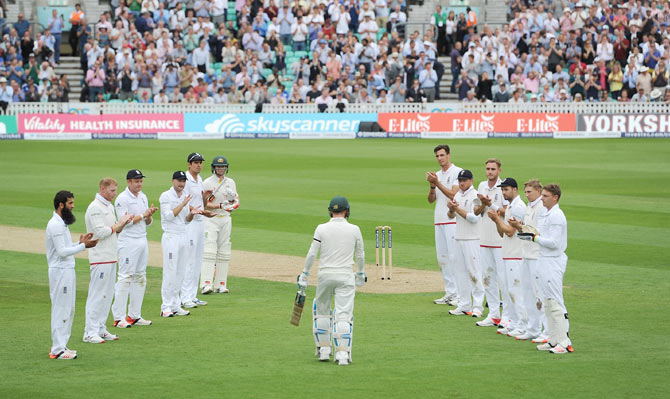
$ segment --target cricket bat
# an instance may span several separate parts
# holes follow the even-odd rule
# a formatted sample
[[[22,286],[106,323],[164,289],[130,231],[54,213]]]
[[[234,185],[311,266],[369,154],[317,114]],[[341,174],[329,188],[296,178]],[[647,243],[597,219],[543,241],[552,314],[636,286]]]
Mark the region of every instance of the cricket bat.
[[[299,290],[296,295],[294,302],[290,320],[291,325],[299,326],[304,307],[306,296],[304,290]]]

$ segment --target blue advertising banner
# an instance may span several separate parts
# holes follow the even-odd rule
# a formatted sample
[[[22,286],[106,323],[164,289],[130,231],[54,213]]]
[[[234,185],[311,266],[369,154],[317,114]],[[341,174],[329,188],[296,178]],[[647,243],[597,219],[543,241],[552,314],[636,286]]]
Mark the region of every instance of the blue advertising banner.
[[[185,113],[184,118],[184,132],[224,133],[228,137],[235,137],[234,133],[241,134],[257,133],[259,137],[264,134],[272,135],[287,134],[298,136],[302,133],[356,133],[361,122],[377,122],[377,114],[320,113],[316,114],[270,114],[264,113],[242,114],[205,114]]]

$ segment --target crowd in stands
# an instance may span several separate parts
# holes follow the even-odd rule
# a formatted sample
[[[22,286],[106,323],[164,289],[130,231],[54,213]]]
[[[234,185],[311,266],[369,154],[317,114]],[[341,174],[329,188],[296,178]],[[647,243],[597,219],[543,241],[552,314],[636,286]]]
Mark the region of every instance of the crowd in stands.
[[[447,23],[447,41],[454,44],[451,50],[451,71],[454,77],[452,90],[463,102],[551,102],[612,101],[625,102],[670,101],[670,6],[668,1],[644,0],[559,0],[508,0],[510,23],[494,31],[485,26],[479,33],[469,30],[464,34],[453,22]],[[449,21],[455,20],[450,14]]]
[[[430,102],[440,98],[439,86],[446,68],[437,57],[448,56],[453,80],[451,90],[463,102],[670,101],[670,7],[668,1],[644,0],[509,0],[509,23],[495,30],[476,22],[476,14],[469,9],[457,14],[438,5],[424,34],[407,28],[406,0],[128,0],[112,0],[110,10],[89,20],[79,7],[68,17],[74,32],[69,38],[74,55],[79,55],[84,76],[80,101],[134,101],[142,103],[252,103],[260,110],[262,104],[315,103],[322,109],[333,103],[342,110],[347,103]],[[63,22],[55,11],[46,28],[36,36],[22,16],[6,30],[0,48],[0,105],[16,101],[67,101],[70,90],[66,76],[56,76],[53,69],[59,63]]]

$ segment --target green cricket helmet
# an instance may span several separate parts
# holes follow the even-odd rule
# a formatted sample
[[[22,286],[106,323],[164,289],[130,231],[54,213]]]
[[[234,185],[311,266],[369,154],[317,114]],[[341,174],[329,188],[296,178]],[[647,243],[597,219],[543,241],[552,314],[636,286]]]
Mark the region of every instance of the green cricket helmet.
[[[328,209],[331,213],[331,217],[333,212],[339,213],[346,210],[346,217],[348,217],[350,212],[350,207],[348,201],[345,197],[341,196],[335,196],[330,202]]]
[[[227,160],[224,156],[220,155],[219,156],[215,156],[212,160],[211,167],[211,172],[215,174],[215,167],[225,167],[229,170],[229,165]]]

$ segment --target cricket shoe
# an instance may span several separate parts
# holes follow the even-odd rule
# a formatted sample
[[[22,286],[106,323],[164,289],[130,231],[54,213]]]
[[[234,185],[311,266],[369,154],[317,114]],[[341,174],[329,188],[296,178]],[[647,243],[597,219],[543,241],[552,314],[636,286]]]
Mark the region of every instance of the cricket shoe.
[[[523,334],[515,337],[516,340],[524,341],[527,340],[533,340],[538,337],[537,336],[527,332]]]
[[[449,305],[456,306],[451,304],[454,302],[455,296],[451,294],[445,294],[443,297],[436,299],[433,301],[435,304],[444,305]]]
[[[506,336],[510,331],[509,329],[505,327],[500,327],[502,328],[497,329],[496,333],[501,335],[505,335]]]
[[[175,312],[167,311],[165,312],[161,312],[160,316],[165,318],[172,317],[175,315]]]
[[[201,294],[206,295],[211,294],[213,291],[212,287],[209,285],[205,285],[201,290]]]
[[[516,338],[517,337],[522,335],[525,334],[525,331],[519,329],[515,329],[508,332],[507,336]]]
[[[563,354],[570,353],[574,352],[573,346],[569,345],[567,347],[563,347],[561,344],[557,344],[557,345],[550,349],[549,352],[555,354]]]
[[[478,310],[473,310],[471,314],[471,316],[475,318],[479,318],[483,317],[482,311]]]
[[[138,319],[133,319],[129,316],[126,317],[126,322],[130,323],[132,325],[143,326],[147,326],[152,324],[152,320],[146,320],[141,317],[137,318]]]
[[[229,293],[229,290],[227,288],[223,287],[224,288],[219,288],[215,289],[214,293]]]
[[[461,316],[465,315],[469,316],[473,315],[471,311],[467,311],[463,309],[459,308],[457,308],[449,311],[449,314],[452,315],[457,316]]]
[[[204,301],[197,298],[196,298],[192,301],[198,306],[205,306],[209,303],[206,301]]]
[[[177,308],[179,309],[174,312],[174,315],[179,316],[185,316],[190,315],[190,311],[185,310],[182,308]]]
[[[65,349],[67,350],[62,351],[58,354],[52,354],[50,351],[49,356],[49,358],[52,359],[71,360],[77,358],[77,352],[73,350]]]
[[[323,347],[319,348],[319,361],[325,362],[330,360],[331,350],[331,348],[329,347]]]
[[[544,343],[537,346],[537,350],[542,351],[550,351],[554,346],[547,342],[548,343]]]
[[[548,336],[544,335],[541,335],[531,340],[532,343],[540,344],[547,343],[548,341]]]
[[[476,322],[476,325],[482,327],[490,327],[498,325],[494,322],[495,319],[488,317],[483,320]]]
[[[197,308],[198,305],[193,301],[188,301],[184,303],[182,303],[182,306],[185,308],[191,309],[192,308]]]
[[[113,322],[113,326],[119,328],[131,328],[132,326],[133,325],[125,320],[116,320]]]
[[[105,331],[100,337],[107,341],[114,341],[119,340],[119,337],[116,335],[109,333],[111,332]]]
[[[349,356],[347,352],[345,351],[337,351],[334,359],[335,363],[341,366],[345,366],[349,364]]]
[[[95,335],[91,336],[86,336],[83,338],[83,342],[89,343],[100,344],[105,343],[105,340],[101,337],[98,335]]]

